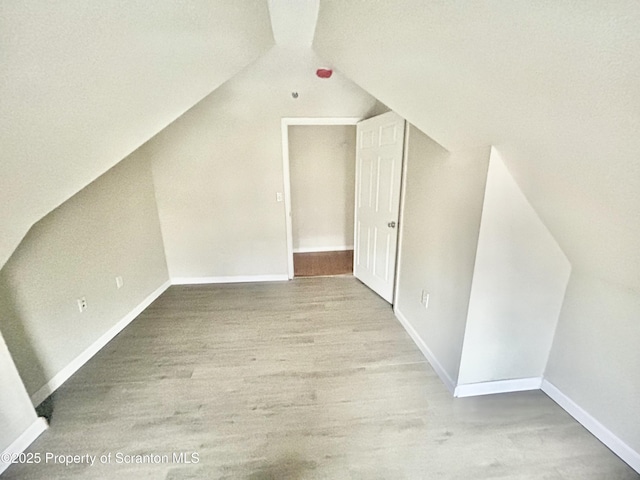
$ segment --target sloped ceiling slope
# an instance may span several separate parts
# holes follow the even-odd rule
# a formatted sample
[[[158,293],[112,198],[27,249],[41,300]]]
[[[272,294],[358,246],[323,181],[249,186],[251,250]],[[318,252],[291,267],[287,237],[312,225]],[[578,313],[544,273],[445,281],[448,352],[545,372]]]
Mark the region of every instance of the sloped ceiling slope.
[[[113,0],[21,1],[0,1],[0,267],[4,263],[32,224],[110,168],[273,45],[267,2],[258,0],[187,0],[183,1]]]
[[[640,3],[633,1],[541,1],[518,0],[456,1],[401,0],[389,2],[322,0],[314,44],[316,51],[364,89],[392,108],[448,149],[490,144],[497,146],[517,182],[570,259],[574,267],[618,283],[640,288],[640,51]]]

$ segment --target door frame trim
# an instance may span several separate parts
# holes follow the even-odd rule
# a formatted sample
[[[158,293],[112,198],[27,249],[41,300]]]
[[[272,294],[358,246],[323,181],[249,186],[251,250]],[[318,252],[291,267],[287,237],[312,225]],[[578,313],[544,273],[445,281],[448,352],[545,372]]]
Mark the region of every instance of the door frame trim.
[[[404,215],[406,199],[406,192],[407,176],[408,160],[410,136],[410,131],[412,126],[405,118],[405,127],[403,143],[403,162],[401,176],[400,198],[398,228],[398,239],[396,257],[396,264],[393,297],[392,305],[397,305],[397,296],[400,287],[399,283],[401,271],[402,249],[404,238],[403,230],[404,220]]]
[[[287,255],[287,260],[288,278],[293,279],[294,275],[293,252],[293,239],[291,209],[291,187],[290,168],[289,145],[289,126],[328,126],[355,125],[364,118],[358,117],[282,117],[281,122],[282,148],[283,168],[283,179],[284,193]]]

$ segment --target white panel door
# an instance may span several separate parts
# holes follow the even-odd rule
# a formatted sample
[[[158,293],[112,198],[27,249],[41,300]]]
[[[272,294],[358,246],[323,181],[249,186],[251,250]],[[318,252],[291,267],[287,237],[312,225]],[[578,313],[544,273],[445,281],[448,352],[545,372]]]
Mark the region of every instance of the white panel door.
[[[354,239],[354,275],[388,302],[392,304],[395,275],[397,242],[405,121],[393,111],[388,113],[357,123],[355,228]]]

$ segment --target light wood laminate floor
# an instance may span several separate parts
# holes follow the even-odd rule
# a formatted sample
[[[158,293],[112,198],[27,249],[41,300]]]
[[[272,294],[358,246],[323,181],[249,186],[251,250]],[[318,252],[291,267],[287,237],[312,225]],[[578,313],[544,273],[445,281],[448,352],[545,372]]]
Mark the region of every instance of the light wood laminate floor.
[[[51,427],[30,447],[29,452],[75,455],[112,455],[111,463],[88,465],[13,465],[2,479],[203,479],[291,480],[308,479],[635,479],[639,476],[540,391],[453,399],[393,315],[390,307],[352,277],[298,279],[285,283],[172,287],[54,394]],[[132,455],[169,455],[169,464],[116,464],[116,453]],[[171,463],[172,452],[198,453],[198,464]]]

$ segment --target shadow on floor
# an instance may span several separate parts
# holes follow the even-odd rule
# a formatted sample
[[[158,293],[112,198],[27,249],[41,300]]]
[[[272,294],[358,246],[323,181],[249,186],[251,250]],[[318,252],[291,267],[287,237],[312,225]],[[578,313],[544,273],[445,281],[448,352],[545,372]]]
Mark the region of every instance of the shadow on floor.
[[[318,467],[316,461],[310,461],[301,459],[296,455],[287,455],[278,459],[271,463],[265,465],[255,472],[248,476],[248,480],[296,480],[306,478],[305,473]]]
[[[36,407],[36,412],[39,417],[44,417],[50,424],[53,415],[54,407],[54,393],[44,400],[41,404]]]

